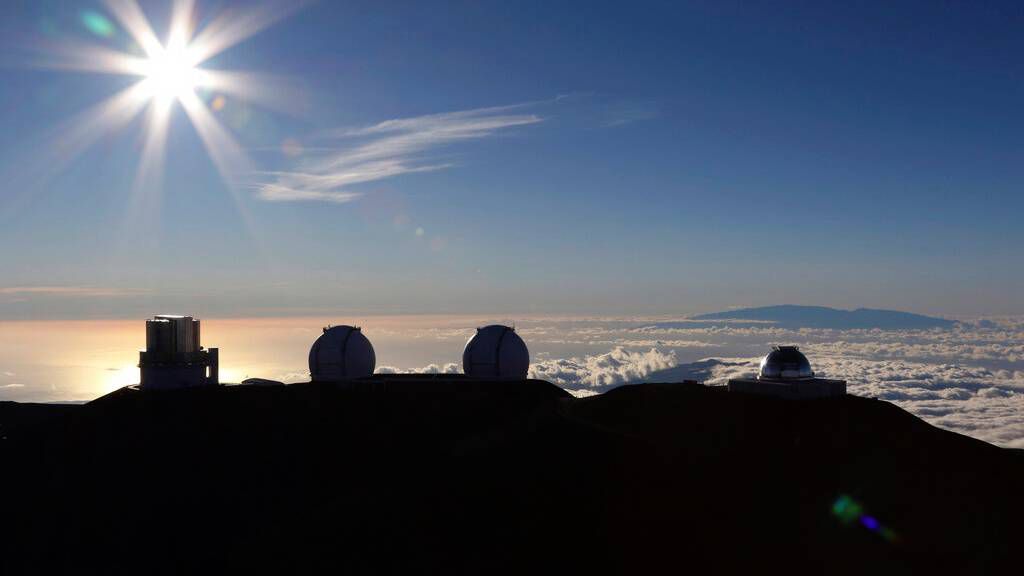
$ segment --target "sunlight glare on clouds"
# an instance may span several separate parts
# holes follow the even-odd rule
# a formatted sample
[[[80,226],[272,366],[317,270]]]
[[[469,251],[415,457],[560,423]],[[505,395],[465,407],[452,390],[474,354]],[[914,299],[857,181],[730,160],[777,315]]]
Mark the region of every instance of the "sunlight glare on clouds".
[[[125,386],[136,384],[139,382],[139,370],[137,366],[128,364],[115,368],[108,368],[104,384],[105,392],[111,392]]]

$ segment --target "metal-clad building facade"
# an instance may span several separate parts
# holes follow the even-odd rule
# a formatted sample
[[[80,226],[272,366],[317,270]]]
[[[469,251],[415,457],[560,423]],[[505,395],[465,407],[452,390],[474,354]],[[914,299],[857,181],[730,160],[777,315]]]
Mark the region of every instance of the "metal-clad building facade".
[[[215,347],[205,351],[200,342],[200,321],[189,316],[159,315],[146,321],[146,350],[140,353],[140,387],[144,389],[166,389],[218,384],[219,380],[218,367],[218,351]]]

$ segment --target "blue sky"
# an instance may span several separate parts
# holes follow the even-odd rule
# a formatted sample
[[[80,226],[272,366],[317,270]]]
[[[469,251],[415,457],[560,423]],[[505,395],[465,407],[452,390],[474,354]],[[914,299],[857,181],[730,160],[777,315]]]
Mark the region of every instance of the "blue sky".
[[[257,72],[275,77],[248,97],[226,95],[215,115],[249,159],[226,179],[218,171],[180,104],[171,109],[160,200],[140,203],[133,183],[144,143],[142,116],[102,136],[65,165],[50,161],[76,115],[132,83],[129,77],[39,67],[39,50],[71,40],[129,50],[130,38],[102,2],[41,1],[0,6],[4,80],[0,86],[0,318],[137,316],[172,309],[203,315],[259,315],[349,312],[686,314],[732,307],[783,303],[883,307],[946,315],[1023,313],[1024,112],[1024,9],[1014,3],[787,3],[785,7],[731,2],[318,2],[293,12],[203,63],[204,68]],[[168,2],[140,3],[162,40],[168,26]],[[107,39],[90,32],[81,20],[87,10],[116,23]],[[197,22],[201,28],[234,4],[197,1]],[[200,94],[212,111],[218,91]]]

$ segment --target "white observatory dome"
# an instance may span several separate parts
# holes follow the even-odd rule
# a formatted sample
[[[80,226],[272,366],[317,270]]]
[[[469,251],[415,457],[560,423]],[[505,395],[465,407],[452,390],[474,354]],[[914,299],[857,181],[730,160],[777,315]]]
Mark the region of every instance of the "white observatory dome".
[[[374,371],[376,362],[375,353],[372,345],[358,327],[342,325],[325,327],[322,334],[312,345],[309,355],[309,367],[312,381],[339,381],[370,376]]]
[[[815,377],[808,359],[799,350],[797,346],[777,346],[761,360],[758,378],[766,380],[791,379],[806,379]]]
[[[479,329],[467,343],[463,355],[463,369],[465,374],[473,377],[511,379],[525,379],[529,368],[529,354],[526,344],[515,332],[513,328],[500,325],[490,325]]]

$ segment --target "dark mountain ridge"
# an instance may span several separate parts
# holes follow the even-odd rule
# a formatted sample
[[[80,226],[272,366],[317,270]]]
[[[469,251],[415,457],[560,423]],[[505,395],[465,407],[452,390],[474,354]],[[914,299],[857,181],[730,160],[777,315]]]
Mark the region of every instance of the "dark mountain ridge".
[[[0,405],[0,423],[7,432],[0,449],[6,472],[0,478],[5,503],[0,570],[3,574],[68,572],[173,573],[259,571],[373,573],[511,573],[565,571],[573,573],[762,572],[783,569],[790,573],[1014,573],[1023,504],[1014,491],[1024,477],[1024,459],[1013,452],[931,426],[889,403],[854,396],[800,402],[742,395],[695,384],[633,385],[579,400],[543,381],[489,382],[454,376],[377,376],[365,380],[270,387],[227,386],[158,392],[123,389],[82,406],[64,406],[49,416],[13,402]]]

